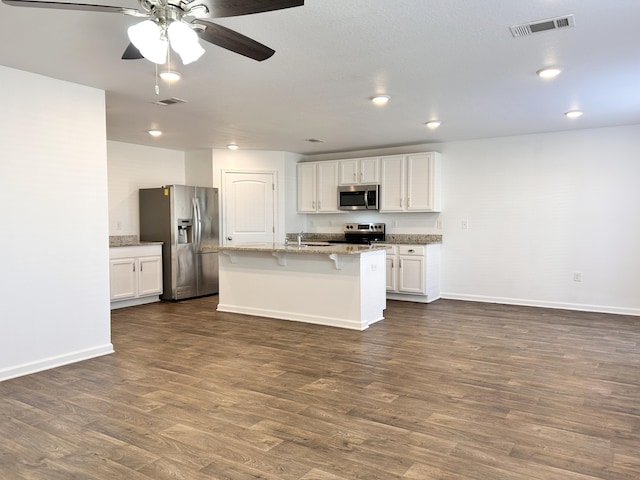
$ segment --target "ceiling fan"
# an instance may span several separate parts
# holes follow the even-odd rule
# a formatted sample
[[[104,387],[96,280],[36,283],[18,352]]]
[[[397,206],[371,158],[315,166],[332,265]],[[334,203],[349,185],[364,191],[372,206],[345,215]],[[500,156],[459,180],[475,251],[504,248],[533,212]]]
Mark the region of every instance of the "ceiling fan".
[[[149,19],[129,28],[129,38],[131,42],[122,55],[122,59],[129,60],[146,58],[156,63],[165,63],[169,44],[178,53],[185,64],[197,59],[204,51],[197,41],[198,37],[210,43],[258,61],[266,60],[274,54],[274,50],[231,29],[203,20],[203,18],[222,18],[266,12],[300,6],[304,4],[303,0],[138,0],[139,9],[124,7],[75,3],[52,2],[36,0],[2,0],[4,4],[16,6],[116,13]]]

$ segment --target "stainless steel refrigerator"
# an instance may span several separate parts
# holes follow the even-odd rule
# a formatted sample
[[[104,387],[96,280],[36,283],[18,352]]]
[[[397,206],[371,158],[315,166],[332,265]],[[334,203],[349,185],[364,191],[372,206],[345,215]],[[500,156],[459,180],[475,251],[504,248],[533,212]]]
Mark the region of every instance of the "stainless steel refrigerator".
[[[218,253],[215,249],[219,242],[218,189],[179,185],[169,185],[164,187],[139,190],[140,241],[163,241],[163,280],[164,292],[161,299],[168,300],[177,300],[218,293]]]

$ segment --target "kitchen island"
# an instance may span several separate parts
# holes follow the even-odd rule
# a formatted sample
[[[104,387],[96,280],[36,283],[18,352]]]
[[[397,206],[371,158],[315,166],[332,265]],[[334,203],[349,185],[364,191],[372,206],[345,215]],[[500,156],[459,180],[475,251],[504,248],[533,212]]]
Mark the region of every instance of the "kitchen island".
[[[246,243],[244,244],[219,246],[219,311],[230,312],[361,330],[382,319],[386,304],[385,281],[385,248],[381,246],[312,243],[303,245],[274,243]]]

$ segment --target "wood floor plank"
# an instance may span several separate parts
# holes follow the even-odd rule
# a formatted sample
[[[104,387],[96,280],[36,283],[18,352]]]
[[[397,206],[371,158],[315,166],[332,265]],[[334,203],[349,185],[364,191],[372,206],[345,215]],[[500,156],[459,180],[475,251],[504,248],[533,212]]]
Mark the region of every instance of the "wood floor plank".
[[[389,301],[384,320],[362,332],[227,313],[216,312],[217,295],[180,302],[162,302],[112,311],[112,339],[117,353],[0,383],[0,478],[15,480],[102,479],[155,480],[377,480],[637,480],[640,476],[640,317],[442,300],[427,305]]]

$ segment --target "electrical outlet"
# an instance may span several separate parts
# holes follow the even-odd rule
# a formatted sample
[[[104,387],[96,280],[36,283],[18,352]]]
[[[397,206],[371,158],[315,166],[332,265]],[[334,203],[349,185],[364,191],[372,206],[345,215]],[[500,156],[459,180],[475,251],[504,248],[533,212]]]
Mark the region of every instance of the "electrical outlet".
[[[377,266],[376,264],[372,264],[371,266],[371,270],[372,272],[376,272],[377,270]]]
[[[574,272],[573,275],[573,281],[576,282],[581,282],[582,280],[582,273],[580,272]]]
[[[438,219],[436,224],[436,228],[438,229],[442,229],[443,226],[442,221],[441,219]]]
[[[122,223],[121,221],[117,221],[116,224],[116,230],[118,231],[122,230]]]
[[[469,225],[468,220],[464,219],[466,220],[462,220],[461,225],[462,229],[468,229],[469,227]]]

